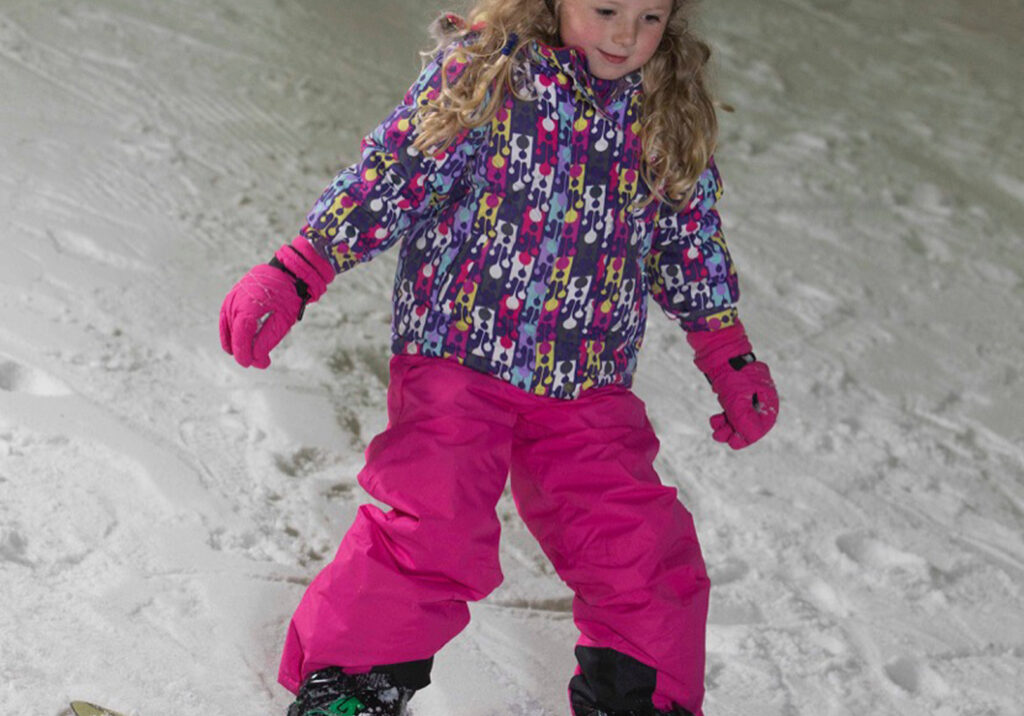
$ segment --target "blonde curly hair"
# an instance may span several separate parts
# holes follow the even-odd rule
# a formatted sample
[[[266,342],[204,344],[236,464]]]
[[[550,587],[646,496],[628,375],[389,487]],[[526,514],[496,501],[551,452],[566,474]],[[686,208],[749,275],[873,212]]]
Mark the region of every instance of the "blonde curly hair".
[[[438,43],[431,55],[444,51],[441,96],[419,108],[417,148],[424,151],[443,150],[467,130],[491,122],[509,92],[516,94],[513,74],[523,50],[535,41],[554,47],[560,44],[558,20],[562,0],[479,0],[465,19],[446,13],[434,24]],[[701,173],[707,168],[717,142],[718,127],[714,103],[704,72],[711,53],[709,46],[692,33],[686,10],[693,0],[674,0],[660,46],[642,69],[644,96],[640,136],[643,148],[642,175],[654,197],[679,208],[687,203]],[[450,70],[457,65],[461,68],[456,77]]]

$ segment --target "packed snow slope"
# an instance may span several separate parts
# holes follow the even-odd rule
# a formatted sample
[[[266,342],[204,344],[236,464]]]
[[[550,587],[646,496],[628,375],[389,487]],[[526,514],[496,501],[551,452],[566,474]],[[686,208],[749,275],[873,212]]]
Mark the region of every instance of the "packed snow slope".
[[[173,0],[2,0],[0,21],[0,715],[61,714],[69,697],[96,700],[138,716],[283,713],[290,698],[273,682],[285,625],[305,585],[330,556],[363,497],[355,481],[367,440],[383,428],[392,255],[343,276],[279,349],[269,371],[242,370],[219,349],[216,318],[221,298],[238,276],[292,236],[325,183],[357,155],[359,139],[393,106],[416,74],[437,0]],[[709,627],[708,716],[1020,716],[1024,711],[1024,243],[1024,82],[1024,4],[1019,0],[716,0],[702,5],[701,26],[714,47],[718,94],[737,111],[723,115],[719,161],[728,189],[721,206],[744,290],[741,311],[760,356],[771,364],[784,400],[780,423],[766,441],[739,453],[712,442],[705,422],[716,405],[679,331],[655,311],[636,386],[663,441],[657,467],[695,515],[715,587]],[[438,658],[432,686],[414,699],[415,716],[565,715],[565,683],[573,668],[570,598],[505,499],[501,504],[506,583],[474,611],[474,622]]]

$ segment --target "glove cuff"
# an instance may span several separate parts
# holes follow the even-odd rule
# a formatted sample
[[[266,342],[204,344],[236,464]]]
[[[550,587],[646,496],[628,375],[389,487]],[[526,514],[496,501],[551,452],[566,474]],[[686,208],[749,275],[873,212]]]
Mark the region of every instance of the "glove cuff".
[[[756,360],[742,323],[737,319],[731,326],[713,331],[689,332],[686,339],[695,352],[694,362],[700,370],[712,380],[724,371],[739,370]]]
[[[304,303],[317,301],[324,293],[328,285],[336,277],[332,265],[322,257],[304,237],[298,235],[291,243],[283,246],[275,253],[274,257],[293,277],[305,284],[308,294],[308,298],[304,297]]]

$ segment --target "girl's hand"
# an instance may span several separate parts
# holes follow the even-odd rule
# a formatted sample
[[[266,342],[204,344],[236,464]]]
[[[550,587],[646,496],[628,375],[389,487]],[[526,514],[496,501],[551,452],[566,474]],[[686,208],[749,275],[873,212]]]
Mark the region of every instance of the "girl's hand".
[[[303,303],[292,277],[284,271],[271,265],[258,265],[249,271],[230,291],[223,302],[220,314],[220,336],[223,349],[234,357],[241,366],[264,369],[270,366],[269,353],[283,338],[298,319]]]
[[[773,427],[778,414],[779,398],[767,365],[759,361],[754,361],[737,370],[722,373],[711,383],[725,412],[710,417],[714,440],[725,443],[734,449],[741,449],[759,440]]]
[[[317,252],[304,237],[299,236],[288,245],[282,246],[276,253],[269,265],[259,265],[250,270],[230,291],[223,302],[220,314],[220,336],[223,349],[234,356],[237,362],[244,367],[253,366],[265,370],[271,363],[269,353],[283,338],[297,321],[301,320],[306,304],[317,300],[322,296],[335,274],[333,266]]]
[[[742,324],[737,320],[733,326],[715,331],[688,333],[688,341],[695,351],[695,363],[707,377],[724,411],[711,417],[710,422],[715,440],[726,443],[734,449],[742,449],[763,437],[775,424],[779,407],[779,397],[767,365],[755,358]]]

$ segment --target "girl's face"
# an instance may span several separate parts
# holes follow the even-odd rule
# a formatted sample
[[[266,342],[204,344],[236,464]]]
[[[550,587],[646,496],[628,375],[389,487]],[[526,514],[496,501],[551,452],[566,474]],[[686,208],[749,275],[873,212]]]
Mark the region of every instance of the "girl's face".
[[[579,47],[585,52],[591,74],[601,79],[615,80],[641,68],[653,55],[660,43],[673,6],[673,0],[563,0],[559,9],[559,29],[563,45]]]

